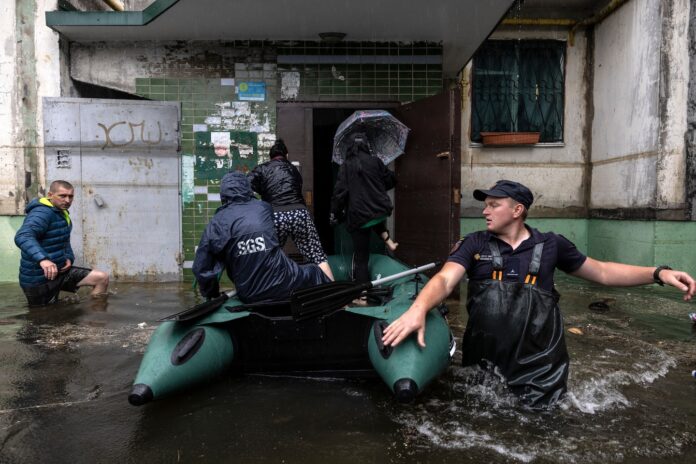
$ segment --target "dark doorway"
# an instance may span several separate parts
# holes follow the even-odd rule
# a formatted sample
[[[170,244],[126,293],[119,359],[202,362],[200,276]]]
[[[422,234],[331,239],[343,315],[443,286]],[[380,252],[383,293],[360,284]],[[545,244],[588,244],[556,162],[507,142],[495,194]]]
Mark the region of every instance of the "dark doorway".
[[[341,122],[356,110],[377,108],[386,109],[411,128],[405,154],[396,160],[397,184],[394,195],[395,201],[393,237],[401,244],[395,255],[407,264],[417,265],[446,258],[449,249],[459,236],[460,178],[460,109],[461,95],[459,89],[452,89],[441,94],[404,105],[393,102],[291,102],[278,104],[277,121],[277,132],[288,144],[291,159],[300,163],[304,182],[305,198],[314,218],[323,245],[327,254],[344,254],[353,252],[351,241],[344,227],[329,227],[330,203],[338,167],[330,161],[334,134]],[[371,248],[376,252],[383,250],[383,243],[374,236]]]
[[[329,219],[333,188],[338,170],[338,166],[331,161],[332,157],[333,139],[339,125],[354,112],[355,108],[321,108],[313,110],[313,149],[314,181],[314,218],[324,250],[329,254],[341,253],[342,249],[337,249],[337,245],[342,241],[341,232],[330,226]]]

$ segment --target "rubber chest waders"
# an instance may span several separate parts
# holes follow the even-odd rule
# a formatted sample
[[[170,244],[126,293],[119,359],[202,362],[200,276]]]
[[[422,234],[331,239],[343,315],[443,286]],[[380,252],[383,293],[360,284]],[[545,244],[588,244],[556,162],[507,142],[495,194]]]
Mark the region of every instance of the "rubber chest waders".
[[[564,338],[562,318],[558,304],[560,296],[555,290],[549,292],[536,286],[544,243],[535,244],[529,269],[524,282],[503,282],[503,261],[496,239],[492,238],[489,243],[493,260],[492,279],[469,282],[467,305],[469,319],[463,338],[463,365],[490,364],[497,366],[506,379],[510,390],[519,396],[523,404],[532,408],[541,408],[553,404],[566,390],[569,360]]]

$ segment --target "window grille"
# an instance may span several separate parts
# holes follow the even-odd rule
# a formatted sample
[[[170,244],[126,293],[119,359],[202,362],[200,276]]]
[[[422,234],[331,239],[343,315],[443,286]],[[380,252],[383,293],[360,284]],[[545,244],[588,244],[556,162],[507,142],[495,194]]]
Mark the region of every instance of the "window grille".
[[[472,104],[471,141],[481,142],[480,132],[540,132],[540,142],[561,142],[563,137],[564,84],[565,56],[566,42],[551,40],[491,40],[484,43],[474,56],[473,69],[473,91]]]

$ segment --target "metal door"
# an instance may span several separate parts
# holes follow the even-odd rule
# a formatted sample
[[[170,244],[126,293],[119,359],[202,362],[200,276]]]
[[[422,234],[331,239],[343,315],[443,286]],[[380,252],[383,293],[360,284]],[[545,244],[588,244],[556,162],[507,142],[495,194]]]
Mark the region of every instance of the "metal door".
[[[179,127],[179,104],[174,102],[155,102],[60,98],[44,98],[44,123],[47,176],[49,182],[58,179],[69,180],[76,187],[76,199],[70,211],[74,224],[71,242],[76,255],[76,264],[105,270],[117,281],[164,281],[179,280],[181,276],[181,233]]]
[[[446,258],[451,247],[459,237],[460,187],[461,183],[460,148],[461,92],[457,87],[449,91],[402,106],[394,110],[394,115],[411,129],[404,154],[397,159],[395,169],[397,180],[395,191],[395,238],[400,245],[396,253],[399,258],[408,264],[417,265]]]

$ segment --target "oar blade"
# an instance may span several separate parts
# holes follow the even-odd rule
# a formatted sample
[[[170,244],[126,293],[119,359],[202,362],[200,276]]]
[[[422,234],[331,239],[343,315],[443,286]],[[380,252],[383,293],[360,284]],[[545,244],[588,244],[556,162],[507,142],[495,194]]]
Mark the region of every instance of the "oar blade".
[[[300,321],[321,316],[332,312],[344,306],[360,295],[363,291],[370,287],[371,283],[359,283],[342,281],[320,285],[315,287],[299,290],[293,293],[291,297],[291,309],[294,320]]]
[[[174,321],[179,322],[183,322],[197,319],[208,314],[216,310],[228,299],[235,293],[233,292],[223,292],[220,296],[182,311],[157,320],[157,322]]]
[[[324,296],[334,294],[335,292],[355,287],[356,283],[351,281],[336,281],[316,286],[293,291],[291,298],[294,299],[306,299]]]
[[[400,278],[415,274],[437,266],[436,262],[412,269],[408,269],[401,272],[366,283],[358,283],[347,281],[333,282],[293,292],[291,296],[291,308],[294,319],[299,321],[331,313],[354,300],[361,295],[363,291],[384,283],[391,282]]]

